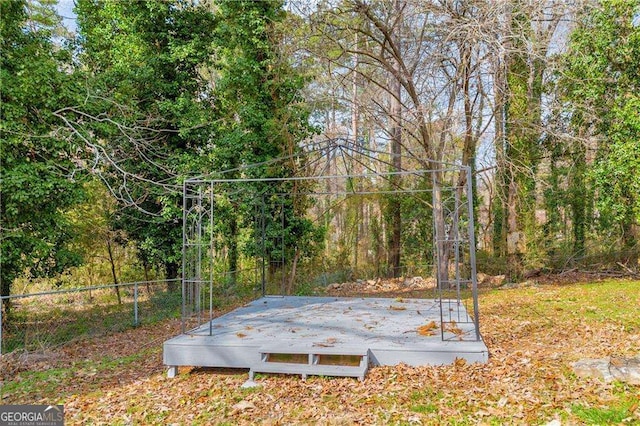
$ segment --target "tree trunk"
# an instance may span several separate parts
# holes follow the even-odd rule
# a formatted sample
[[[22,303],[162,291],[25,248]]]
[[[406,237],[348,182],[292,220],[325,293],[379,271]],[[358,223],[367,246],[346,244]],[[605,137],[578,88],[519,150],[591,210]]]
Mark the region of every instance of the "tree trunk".
[[[150,298],[151,295],[151,291],[149,281],[149,266],[148,262],[144,259],[142,261],[143,264],[144,278],[146,285],[147,294],[148,294]]]
[[[7,298],[2,299],[2,304],[0,304],[0,309],[4,309],[3,322],[2,326],[6,326],[11,315],[11,299]],[[1,280],[0,285],[1,283],[0,290],[0,295],[5,297],[10,295],[10,290],[12,279],[8,278],[5,276],[0,275]],[[0,269],[0,274],[2,272]]]
[[[638,265],[637,229],[638,227],[634,221],[634,216],[632,208],[630,206],[626,214],[622,221],[622,231],[623,253],[622,253],[624,261],[629,267],[637,269]]]
[[[170,261],[166,261],[164,264],[165,270],[165,275],[167,282],[167,292],[176,292],[180,287],[177,281],[178,275],[179,267],[178,263]]]
[[[357,76],[359,60],[358,54],[354,53],[354,64],[352,74],[352,99],[351,122],[351,131],[353,139],[354,147],[357,153],[361,152],[358,136],[359,134],[359,114],[358,95]],[[355,215],[354,256],[354,271],[357,275],[358,264],[360,235],[361,231],[360,219],[361,215],[362,203],[362,198],[358,194],[356,197]],[[357,160],[354,165],[354,173],[358,174],[362,173],[362,164]],[[355,187],[356,192],[360,192],[362,188],[361,178],[356,178]],[[358,46],[358,32],[355,35],[355,46]]]
[[[464,141],[462,156],[462,165],[469,167],[471,172],[469,175],[471,191],[467,191],[467,170],[461,170],[458,181],[458,188],[459,200],[464,200],[463,193],[468,192],[467,196],[472,198],[472,206],[473,210],[469,213],[474,216],[474,224],[478,223],[476,215],[476,191],[475,163],[476,141],[473,126],[473,109],[470,92],[471,68],[471,48],[465,43],[461,49],[462,83],[465,122]],[[474,233],[470,238],[475,238],[475,228]]]
[[[300,251],[298,247],[296,247],[294,256],[292,264],[292,267],[288,282],[287,294],[290,295],[293,293],[295,281],[297,265],[299,259],[300,253]]]
[[[496,159],[496,169],[494,186],[496,187],[494,202],[492,206],[493,224],[493,253],[495,257],[504,258],[507,253],[506,245],[507,235],[507,228],[506,224],[507,212],[507,162],[505,149],[506,143],[506,134],[505,130],[506,122],[507,86],[506,79],[506,60],[505,53],[506,49],[503,49],[494,64],[494,91],[495,105],[493,113],[495,125],[495,136],[494,143]]]
[[[238,226],[237,219],[233,213],[230,218],[229,229],[230,227],[229,244],[228,265],[229,271],[229,285],[235,286],[237,281],[238,269]]]
[[[107,246],[109,259],[112,275],[113,281],[115,285],[115,289],[117,297],[118,305],[122,303],[119,285],[116,272],[115,262],[113,254],[112,245],[110,239],[107,239]]]
[[[391,107],[390,109],[392,126],[391,131],[391,172],[400,172],[402,169],[402,105],[402,88],[400,80],[401,67],[398,57],[395,62],[395,71],[390,77],[390,88]],[[398,277],[401,271],[400,267],[401,263],[401,236],[402,228],[401,205],[400,200],[397,196],[391,195],[389,201],[389,217],[391,226],[388,250],[388,277]],[[401,185],[401,176],[392,175],[390,179],[392,190],[400,189]],[[400,39],[398,35],[399,30],[398,28],[393,37],[395,44],[399,50]],[[400,0],[396,0],[394,5],[399,15],[401,12]],[[401,17],[397,16],[398,22],[401,22]]]
[[[570,183],[571,187],[571,204],[573,228],[573,248],[574,254],[579,256],[584,254],[587,223],[587,181],[586,176],[587,172],[586,159],[586,148],[581,141],[574,142],[574,160],[573,175]]]
[[[436,275],[438,288],[443,289],[449,289],[449,241],[447,240],[442,194],[441,188],[442,186],[442,172],[438,170],[434,170],[434,184],[432,189],[434,202],[433,209],[435,233],[436,261]]]

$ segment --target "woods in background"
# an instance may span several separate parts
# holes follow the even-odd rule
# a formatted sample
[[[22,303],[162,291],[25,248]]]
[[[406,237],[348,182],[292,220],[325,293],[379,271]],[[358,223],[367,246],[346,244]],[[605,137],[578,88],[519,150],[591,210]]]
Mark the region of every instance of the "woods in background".
[[[289,177],[299,175],[308,166],[294,160],[247,171],[242,166],[298,156],[313,147],[314,155],[323,155],[329,173],[363,173],[368,164],[329,157],[337,151],[317,149],[342,144],[387,163],[387,170],[432,169],[442,161],[471,167],[480,270],[517,279],[534,270],[638,268],[640,200],[640,1],[560,1],[344,0],[336,2],[226,1],[186,2],[77,0],[77,35],[64,31],[52,0],[7,1],[0,4],[1,87],[1,271],[2,296],[19,277],[57,276],[73,267],[76,279],[89,284],[90,269],[108,261],[103,281],[116,281],[125,271],[138,279],[158,275],[173,278],[179,275],[182,239],[181,184],[186,177],[230,171],[224,177]],[[376,218],[358,202],[347,203],[331,234],[336,263],[348,259],[352,269],[375,263],[376,273],[398,277],[412,261],[411,243],[431,238],[431,229],[411,229],[410,218],[432,213],[388,195],[379,199]],[[242,240],[252,225],[243,220],[250,202],[231,195],[220,207],[217,226],[228,271],[238,270],[252,249]],[[293,225],[272,232],[288,233],[290,262],[310,247],[296,242],[330,237],[303,219],[311,203],[302,195],[310,189],[284,183],[280,191],[301,193],[289,206],[266,206]],[[462,186],[467,178],[462,174],[444,177]]]

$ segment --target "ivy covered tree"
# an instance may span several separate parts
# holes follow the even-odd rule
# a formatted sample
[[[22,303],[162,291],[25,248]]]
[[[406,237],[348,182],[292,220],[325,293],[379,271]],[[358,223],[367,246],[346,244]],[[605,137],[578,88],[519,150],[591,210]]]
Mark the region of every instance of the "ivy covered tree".
[[[75,76],[67,71],[72,57],[67,49],[53,44],[52,35],[55,28],[50,21],[34,22],[27,14],[27,3],[23,1],[0,2],[0,143],[0,269],[1,295],[9,295],[14,279],[25,274],[32,277],[54,275],[80,262],[80,256],[68,247],[73,236],[64,211],[82,198],[82,187],[70,157],[71,147],[65,135],[59,131],[54,113],[60,105],[73,103],[77,96]],[[55,15],[50,9],[49,17]]]
[[[588,176],[593,186],[600,225],[620,238],[623,250],[630,254],[630,260],[636,259],[637,228],[640,223],[640,103],[640,12],[640,1],[606,0],[597,7],[583,10],[579,17],[577,29],[572,33],[560,82],[566,107],[570,114],[572,126],[584,142],[577,151],[582,153],[581,169],[587,168],[585,153],[587,149],[595,149],[596,155],[590,160]],[[587,203],[581,200],[582,210],[580,216],[585,217]],[[596,139],[595,146],[591,146],[586,138]],[[584,237],[584,230],[577,237]]]
[[[280,0],[256,1],[245,0],[241,1],[229,0],[218,3],[218,28],[216,34],[216,66],[219,77],[216,82],[216,108],[220,124],[215,144],[216,170],[237,170],[226,174],[227,178],[245,177],[258,178],[283,178],[297,176],[304,165],[300,163],[301,143],[315,131],[309,123],[309,110],[305,107],[301,93],[305,83],[303,76],[293,68],[290,59],[281,57],[282,25],[287,15]],[[282,258],[294,271],[299,258],[309,252],[318,238],[318,230],[304,217],[309,201],[305,194],[305,184],[300,182],[254,183],[253,191],[270,195],[263,198],[265,212],[267,217],[265,249],[272,270],[283,267]],[[225,213],[229,256],[228,261],[230,272],[237,269],[239,252],[238,243],[239,221],[243,215],[236,215],[243,208],[256,208],[249,200],[228,204],[232,210]],[[282,159],[268,166],[247,168],[241,175],[239,167],[267,162],[274,159]],[[285,197],[273,197],[272,193],[291,194]],[[291,272],[290,286],[296,272]],[[284,237],[284,244],[276,242]]]

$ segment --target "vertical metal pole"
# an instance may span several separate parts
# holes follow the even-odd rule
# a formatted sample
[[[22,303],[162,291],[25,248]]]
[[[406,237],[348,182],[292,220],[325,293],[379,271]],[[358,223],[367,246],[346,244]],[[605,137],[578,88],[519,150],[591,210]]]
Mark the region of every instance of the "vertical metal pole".
[[[258,204],[253,204],[253,219],[254,231],[253,229],[254,242],[256,250],[254,257],[253,279],[254,287],[258,282],[258,270],[259,270],[257,253],[258,247]],[[255,292],[255,286],[254,289]],[[254,199],[255,201],[255,196]]]
[[[209,277],[209,335],[212,335],[213,324],[212,323],[214,314],[213,307],[213,293],[214,277],[213,273],[214,269],[213,248],[214,250],[213,243],[214,215],[214,203],[213,182],[210,182],[210,196],[209,213],[210,219],[208,235],[209,241],[209,268],[210,272]]]
[[[186,267],[186,246],[187,242],[186,238],[187,230],[187,179],[183,183],[183,231],[182,258],[182,297],[181,328],[181,332],[184,334],[186,330],[186,279],[187,272]]]
[[[266,233],[265,202],[265,198],[262,194],[261,215],[261,231],[262,235],[261,248],[262,262],[261,283],[262,297],[265,297],[266,293]]]
[[[259,224],[258,220],[259,216],[258,209],[259,211],[257,201],[253,206],[253,233],[254,243],[256,246],[256,251],[253,257],[254,264],[253,265],[253,279],[254,291],[256,291],[255,285],[258,285],[258,276],[260,268],[258,262],[258,240]]]
[[[203,216],[202,207],[202,184],[198,184],[197,213],[196,234],[197,242],[197,248],[195,270],[196,275],[195,280],[195,307],[197,315],[198,326],[200,326],[202,319],[202,310],[201,301],[202,293],[201,289],[202,275],[202,220]]]
[[[459,315],[460,313],[461,296],[460,285],[460,280],[461,280],[459,263],[460,261],[460,242],[459,221],[460,195],[457,188],[455,188],[454,203],[453,230],[454,253],[456,288],[457,302],[458,322],[460,319]]]
[[[138,317],[138,282],[134,283],[134,327],[138,326],[139,322]]]
[[[479,329],[479,308],[478,301],[477,280],[476,259],[475,230],[473,204],[472,182],[471,167],[466,167],[467,177],[467,202],[469,213],[468,227],[470,259],[471,278],[474,315],[474,322],[476,333],[476,340],[481,340]]]
[[[284,195],[281,195],[281,243],[282,241],[281,250],[281,273],[282,277],[281,288],[281,295],[285,296],[285,274],[286,270],[285,261],[285,228],[284,199]]]
[[[0,359],[2,356],[2,350],[3,342],[2,337],[3,339],[2,331],[3,329],[2,312],[4,304],[4,298],[2,297],[0,297]]]

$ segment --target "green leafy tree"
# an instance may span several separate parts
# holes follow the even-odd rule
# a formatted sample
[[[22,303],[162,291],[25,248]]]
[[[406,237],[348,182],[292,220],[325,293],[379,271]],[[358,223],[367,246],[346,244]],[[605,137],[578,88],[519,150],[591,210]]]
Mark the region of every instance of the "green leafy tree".
[[[638,257],[633,249],[637,243],[637,227],[640,221],[640,118],[638,114],[640,107],[640,27],[638,19],[640,15],[640,1],[606,0],[597,7],[585,9],[579,16],[577,29],[572,33],[568,52],[565,56],[560,85],[575,133],[583,138],[593,138],[597,140],[596,155],[587,174],[593,186],[600,225],[608,232],[615,229],[622,242],[622,249],[630,252],[632,260]],[[580,148],[580,152],[590,147],[587,139]],[[577,205],[583,209],[582,215],[587,211],[583,205]],[[582,199],[574,200],[585,204]]]
[[[220,1],[217,13],[219,25],[216,34],[216,66],[219,77],[216,83],[215,97],[218,101],[216,108],[220,121],[219,135],[216,139],[215,154],[217,170],[237,170],[225,175],[229,178],[242,177],[239,167],[276,159],[280,160],[264,167],[252,167],[243,171],[244,176],[255,178],[283,178],[295,176],[302,170],[300,142],[312,134],[314,130],[309,124],[309,110],[304,107],[301,92],[305,82],[301,74],[294,69],[288,59],[281,56],[282,24],[286,17],[282,1]],[[264,210],[268,218],[265,223],[267,240],[264,244],[271,270],[285,266],[281,260],[291,265],[291,287],[296,265],[300,257],[311,249],[309,241],[317,230],[304,216],[309,204],[309,199],[302,194],[309,186],[301,182],[253,183],[251,193],[263,194]],[[229,271],[237,270],[239,252],[238,237],[242,218],[248,218],[254,205],[249,199],[227,205],[234,210],[222,215],[226,220],[229,255]],[[273,193],[291,194],[285,197],[272,196]],[[284,246],[277,242],[284,237]]]
[[[548,63],[547,54],[554,32],[564,13],[561,8],[550,5],[548,9],[538,4],[516,1],[505,3],[505,36],[502,41],[504,49],[504,66],[496,72],[495,80],[496,92],[496,161],[497,165],[496,180],[498,198],[493,207],[493,237],[494,253],[508,260],[508,274],[516,279],[525,272],[525,268],[540,267],[544,255],[540,242],[538,224],[535,217],[536,197],[539,187],[537,180],[543,143],[542,103],[544,91],[544,80]]]
[[[201,75],[202,66],[209,60],[214,26],[213,16],[204,6],[178,2],[153,1],[135,2],[79,0],[76,7],[80,36],[80,57],[87,76],[88,95],[86,103],[77,109],[65,111],[68,121],[87,142],[99,165],[93,168],[119,198],[123,208],[118,210],[114,224],[137,242],[143,262],[163,265],[167,278],[176,278],[179,270],[182,235],[180,184],[184,176],[198,174],[205,166],[206,155],[202,155],[210,139],[212,102],[206,80]]]
[[[67,246],[73,236],[63,211],[82,198],[82,189],[70,158],[71,146],[62,133],[58,133],[57,120],[53,113],[59,106],[72,103],[76,97],[74,75],[64,71],[71,59],[70,52],[52,43],[53,28],[45,23],[34,22],[28,18],[26,1],[0,2],[0,116],[0,269],[1,295],[9,295],[13,279],[26,274],[33,277],[54,275],[80,262],[80,256]]]

